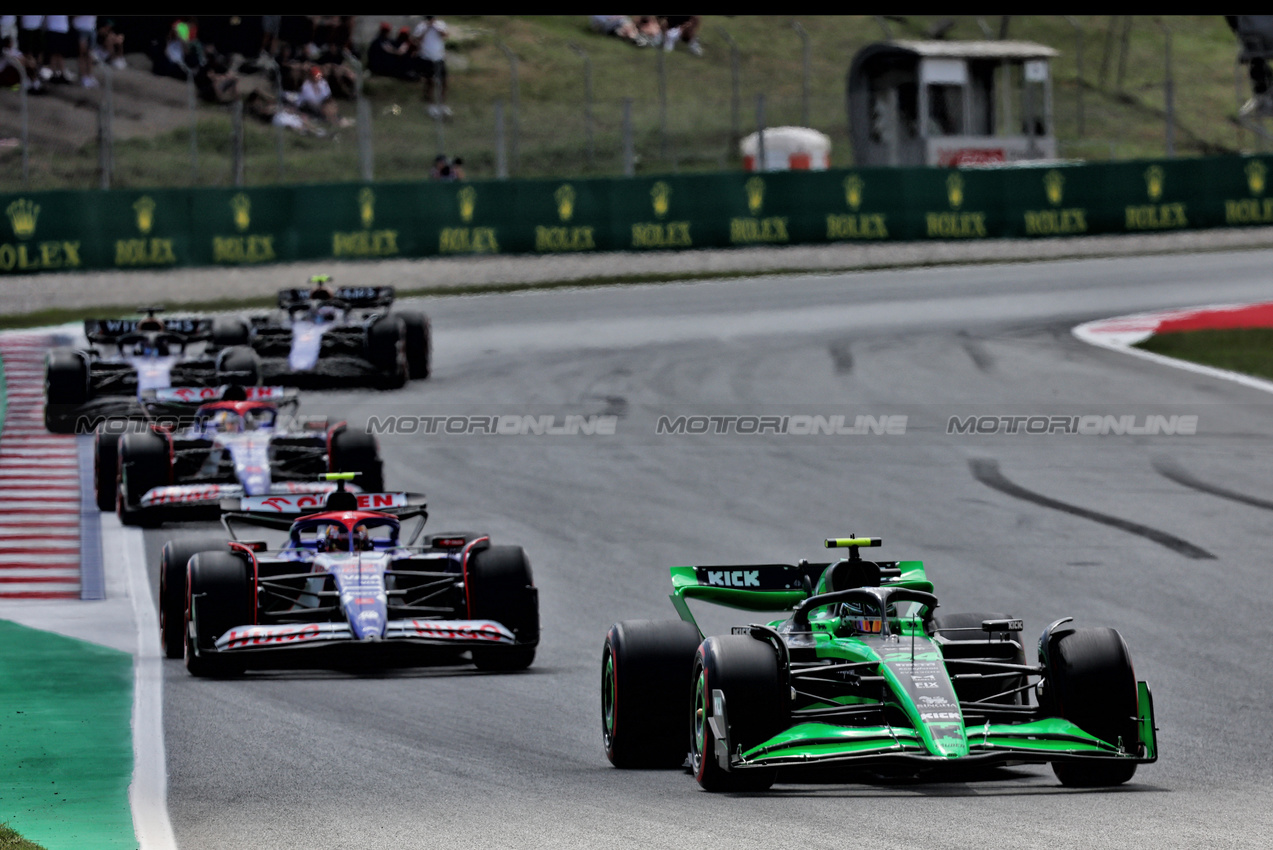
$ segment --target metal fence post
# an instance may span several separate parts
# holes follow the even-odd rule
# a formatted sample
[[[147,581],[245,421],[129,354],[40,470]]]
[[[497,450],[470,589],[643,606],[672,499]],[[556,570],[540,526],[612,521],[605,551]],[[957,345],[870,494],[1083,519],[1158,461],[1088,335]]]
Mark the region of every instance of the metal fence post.
[[[233,183],[236,187],[244,185],[244,174],[245,170],[244,153],[245,144],[243,118],[243,101],[236,98],[231,105],[231,128]]]
[[[1066,15],[1065,19],[1075,31],[1076,51],[1077,99],[1076,107],[1077,111],[1077,137],[1082,138],[1085,134],[1084,93],[1085,84],[1084,73],[1083,50],[1084,41],[1082,28],[1078,21],[1072,16]]]
[[[731,79],[730,124],[731,129],[730,148],[730,155],[734,152],[741,137],[741,103],[740,80],[740,55],[739,46],[728,31],[718,26],[718,30],[729,46],[730,50]]]
[[[99,144],[100,188],[107,189],[111,187],[113,172],[113,71],[107,62],[104,66],[105,85],[102,89],[99,104]]]
[[[1165,77],[1164,86],[1165,108],[1165,127],[1166,157],[1175,158],[1174,129],[1174,84],[1171,47],[1172,43],[1172,34],[1170,28],[1160,19],[1156,19],[1155,23],[1162,29],[1165,37]]]
[[[765,98],[763,94],[758,94],[756,100],[756,118],[758,145],[757,158],[757,171],[766,171],[765,130]]]
[[[792,27],[802,40],[802,107],[801,114],[802,126],[811,127],[810,93],[811,63],[811,40],[805,29],[798,20],[792,20]]]
[[[19,62],[17,66],[20,78],[20,128],[22,152],[21,156],[22,166],[22,185],[24,189],[29,189],[29,120],[28,91],[29,81],[24,66]]]
[[[500,179],[507,179],[509,175],[507,158],[504,104],[503,100],[496,100],[494,105],[495,119],[496,176]]]
[[[632,110],[633,98],[628,97],[623,100],[623,152],[624,172],[625,176],[631,177],[635,175],[635,161],[634,138],[632,116]]]
[[[277,167],[277,180],[281,183],[284,178],[285,167],[284,146],[284,125],[277,121],[272,121],[275,127]],[[282,74],[280,66],[271,57],[267,69],[267,74],[272,68],[275,78],[276,114],[286,108],[283,95]]]
[[[191,180],[192,185],[198,182],[197,120],[197,100],[192,71],[186,66],[188,107],[190,112]]]
[[[356,113],[358,153],[361,179],[365,182],[372,182],[374,173],[374,162],[372,144],[372,115],[370,106],[363,94],[364,76],[364,68],[360,61],[348,50],[344,50],[345,61],[355,70],[355,107]]]
[[[592,64],[589,56],[578,44],[570,43],[569,48],[584,61],[585,127],[585,132],[587,152],[587,161],[590,170],[595,168],[595,150],[593,104],[593,87]]]
[[[655,50],[657,61],[657,73],[659,108],[660,136],[660,159],[667,160],[669,153],[667,102],[666,50],[660,47]]]
[[[510,95],[511,117],[511,154],[512,172],[519,171],[519,95],[518,62],[515,53],[502,42],[498,42],[498,47],[504,53],[510,64]]]
[[[1116,85],[1116,90],[1121,93],[1123,89],[1127,63],[1127,58],[1130,51],[1130,37],[1133,21],[1133,16],[1125,15],[1120,44],[1120,51]]]

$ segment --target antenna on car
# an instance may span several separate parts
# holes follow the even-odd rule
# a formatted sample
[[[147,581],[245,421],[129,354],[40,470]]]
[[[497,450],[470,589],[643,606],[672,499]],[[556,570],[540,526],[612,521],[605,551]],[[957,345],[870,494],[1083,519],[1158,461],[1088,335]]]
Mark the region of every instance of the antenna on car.
[[[337,489],[328,495],[325,505],[326,511],[352,511],[358,509],[357,497],[345,489],[345,482],[353,480],[357,474],[353,472],[329,472],[324,474],[323,478],[328,481],[336,481]]]

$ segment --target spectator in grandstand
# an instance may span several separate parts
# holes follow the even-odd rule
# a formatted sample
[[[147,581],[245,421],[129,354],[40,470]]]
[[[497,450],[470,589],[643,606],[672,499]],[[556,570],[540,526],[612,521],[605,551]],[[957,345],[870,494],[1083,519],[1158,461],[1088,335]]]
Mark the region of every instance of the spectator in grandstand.
[[[452,176],[455,181],[461,181],[465,179],[464,161],[462,157],[456,156],[452,161],[451,166]]]
[[[369,44],[367,55],[367,66],[371,73],[379,75],[411,80],[418,77],[412,66],[410,52],[409,30],[404,27],[395,39],[390,24],[381,22],[377,35]]]
[[[43,15],[19,15],[18,49],[25,58],[32,80],[44,82],[52,75],[45,66],[45,35]]]
[[[666,51],[671,51],[678,40],[685,42],[689,51],[696,56],[701,56],[703,51],[698,41],[698,31],[700,27],[700,16],[660,16],[659,20],[663,31],[663,46]]]
[[[634,23],[639,33],[650,46],[660,46],[663,42],[663,33],[661,24],[657,16],[642,15],[634,18]]]
[[[321,68],[333,91],[333,96],[351,100],[357,92],[357,74],[345,61],[344,48],[334,41],[329,41],[319,49],[315,62]]]
[[[337,105],[332,95],[331,89],[325,78],[321,68],[313,66],[310,71],[310,76],[301,87],[299,103],[301,110],[321,118],[329,124],[335,126],[349,126],[352,122],[339,116]]]
[[[430,178],[434,180],[449,182],[456,179],[450,163],[444,154],[440,154],[435,157],[433,166],[430,172]]]
[[[413,30],[413,40],[418,46],[418,69],[424,85],[424,97],[429,104],[428,113],[434,117],[444,116],[448,117],[453,113],[446,103],[447,95],[447,74],[445,58],[445,42],[448,32],[445,22],[430,15]]]
[[[95,87],[99,84],[93,74],[93,48],[95,44],[97,33],[97,15],[78,15],[71,17],[71,26],[74,32],[78,50],[78,71],[81,84],[85,87]]]
[[[194,73],[194,80],[196,88],[203,99],[213,103],[230,103],[238,98],[238,77],[231,69],[225,57],[210,43],[205,49],[206,62]]]
[[[0,88],[9,89],[15,89],[21,84],[24,77],[25,65],[23,56],[13,45],[13,39],[11,35],[6,34],[0,37]]]
[[[124,57],[124,51],[125,35],[115,32],[113,19],[98,17],[93,55],[96,60],[110,64],[113,68],[120,70],[127,67]]]
[[[641,33],[630,16],[622,15],[597,15],[590,17],[590,27],[595,32],[616,37],[638,46],[646,46],[650,43],[646,36]]]
[[[277,49],[282,15],[262,15],[262,40],[260,53],[262,64],[268,64],[264,60],[274,58]]]
[[[197,41],[197,28],[192,24],[183,20],[177,20],[170,28],[163,51],[154,58],[152,70],[156,75],[168,76],[184,80],[205,64],[203,46]]]
[[[307,65],[296,57],[293,47],[289,42],[280,40],[278,44],[278,50],[275,59],[281,79],[281,86],[284,91],[291,92],[298,92],[307,78]]]
[[[70,15],[46,15],[45,20],[45,43],[49,67],[52,72],[51,82],[55,84],[68,84],[72,81],[66,76],[65,58],[78,56],[78,41],[70,30]]]

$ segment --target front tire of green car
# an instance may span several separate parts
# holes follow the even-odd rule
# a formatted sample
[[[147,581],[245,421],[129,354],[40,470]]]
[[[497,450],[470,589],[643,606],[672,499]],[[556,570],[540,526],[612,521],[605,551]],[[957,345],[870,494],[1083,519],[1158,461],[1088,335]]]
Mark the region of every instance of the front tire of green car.
[[[676,768],[684,763],[686,754],[683,721],[685,707],[688,702],[691,670],[701,637],[695,625],[679,620],[651,621],[650,620],[616,622],[608,632],[603,646],[601,696],[603,742],[608,760],[617,768]]]
[[[1127,646],[1120,634],[1112,628],[1088,628],[1061,635],[1050,651],[1047,685],[1058,714],[1087,732],[1111,744],[1120,744],[1135,753],[1139,743],[1138,717],[1139,705],[1137,682]],[[1129,760],[1094,758],[1090,760],[1052,763],[1053,772],[1066,787],[1108,787],[1126,783],[1133,777],[1138,764]]]
[[[712,692],[719,689],[725,697],[725,711],[732,752],[746,751],[777,734],[784,726],[787,714],[777,655],[770,645],[745,635],[708,637],[700,646],[696,655],[693,673],[694,690],[690,720],[691,744],[691,767],[700,786],[710,792],[766,791],[776,780],[775,768],[755,768],[727,771],[721,767],[716,756],[716,739],[709,720],[714,714]]]

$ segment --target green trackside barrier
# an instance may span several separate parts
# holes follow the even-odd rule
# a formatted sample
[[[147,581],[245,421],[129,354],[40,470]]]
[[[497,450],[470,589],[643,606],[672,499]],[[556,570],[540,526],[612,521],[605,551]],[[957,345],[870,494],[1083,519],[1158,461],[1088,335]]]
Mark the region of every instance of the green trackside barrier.
[[[125,653],[0,620],[0,777],[0,819],[26,838],[52,850],[83,848],[136,848],[128,793],[133,767],[131,727],[133,659]]]
[[[0,273],[190,266],[240,266],[297,260],[662,250],[712,247],[915,240],[965,240],[1135,233],[1273,224],[1272,156],[1225,156],[1192,159],[999,168],[865,168],[819,172],[729,173],[593,179],[349,184],[271,187],[39,192],[0,195]]]

